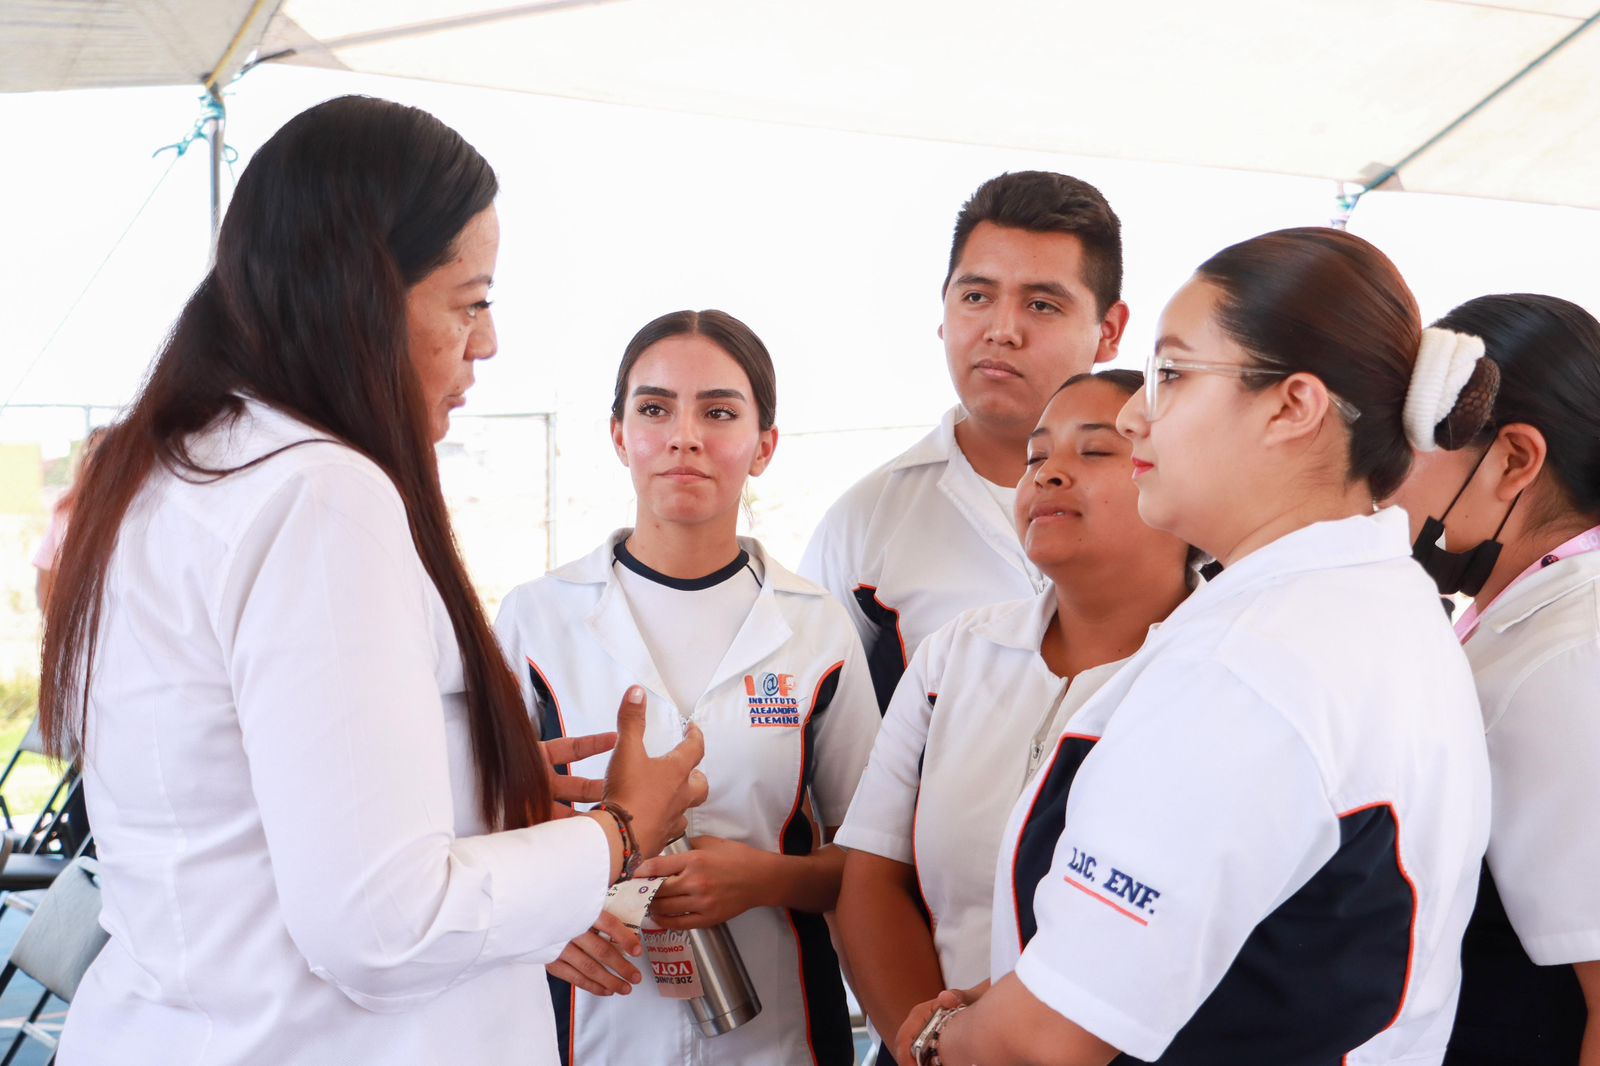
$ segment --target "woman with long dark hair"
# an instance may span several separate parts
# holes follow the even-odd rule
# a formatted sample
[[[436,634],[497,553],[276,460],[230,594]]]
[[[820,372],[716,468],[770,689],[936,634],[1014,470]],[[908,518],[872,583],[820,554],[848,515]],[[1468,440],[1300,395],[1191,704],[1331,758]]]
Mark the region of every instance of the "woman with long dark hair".
[[[1492,773],[1493,819],[1479,898],[1463,944],[1463,987],[1447,1064],[1457,1066],[1598,1066],[1600,1060],[1600,727],[1600,321],[1581,307],[1554,296],[1520,294],[1479,297],[1449,312],[1436,327],[1479,338],[1500,379],[1486,421],[1477,433],[1436,434],[1419,425],[1413,472],[1393,499],[1410,513],[1416,556],[1444,594],[1476,597],[1455,624],[1478,685]],[[1443,351],[1439,387],[1447,385],[1450,352]]]
[[[1412,458],[1405,426],[1414,419],[1470,436],[1481,425],[1494,368],[1467,361],[1460,403],[1441,404],[1417,355],[1425,340],[1416,302],[1392,263],[1372,245],[1340,230],[1309,228],[1274,232],[1228,247],[1204,263],[1164,309],[1143,392],[1121,409],[1143,519],[1212,555],[1225,569],[1186,600],[1079,713],[1011,814],[999,852],[991,946],[991,988],[921,1005],[900,1032],[901,1061],[1092,1066],[1130,1059],[1163,1064],[1436,1064],[1443,1058],[1460,981],[1460,947],[1489,830],[1488,766],[1471,674],[1429,582],[1412,560],[1405,513],[1374,508],[1402,482]]]
[[[643,753],[643,692],[626,696],[602,810],[553,823],[550,759],[564,762],[612,739],[586,738],[541,751],[454,546],[432,449],[496,341],[487,297],[499,244],[493,170],[460,136],[424,111],[352,96],[306,110],[264,144],[243,174],[221,230],[215,264],[182,312],[134,407],[107,435],[83,493],[95,502],[70,525],[46,629],[40,724],[52,750],[79,747],[104,879],[105,948],[78,989],[62,1041],[62,1063],[551,1062],[556,1054],[542,964],[597,918],[607,886],[682,828],[684,808],[704,795],[697,734],[659,760]],[[572,782],[555,797],[600,799],[598,783]]]

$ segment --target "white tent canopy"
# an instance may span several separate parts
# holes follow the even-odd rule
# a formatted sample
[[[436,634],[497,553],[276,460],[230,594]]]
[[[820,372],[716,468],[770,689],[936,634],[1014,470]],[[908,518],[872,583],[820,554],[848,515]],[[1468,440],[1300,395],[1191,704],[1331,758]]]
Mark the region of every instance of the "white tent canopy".
[[[224,85],[251,61],[288,62],[741,118],[1049,152],[1254,170],[1351,182],[1350,191],[1381,187],[1600,208],[1600,13],[1594,0],[1159,0],[988,0],[983,4],[913,0],[553,0],[509,6],[442,0],[0,0],[0,91],[197,82]]]

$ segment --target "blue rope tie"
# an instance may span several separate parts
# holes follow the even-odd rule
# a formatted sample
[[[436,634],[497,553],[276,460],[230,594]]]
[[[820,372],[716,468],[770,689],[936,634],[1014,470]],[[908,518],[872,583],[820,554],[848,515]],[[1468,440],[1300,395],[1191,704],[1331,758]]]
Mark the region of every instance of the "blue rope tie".
[[[153,159],[165,151],[174,150],[177,157],[182,157],[196,141],[204,140],[209,142],[209,136],[206,130],[207,123],[214,119],[225,119],[225,108],[221,101],[207,94],[199,98],[202,104],[201,113],[187,135],[179,141],[156,149],[152,154]],[[231,167],[238,159],[237,150],[230,145],[223,144],[224,161]]]

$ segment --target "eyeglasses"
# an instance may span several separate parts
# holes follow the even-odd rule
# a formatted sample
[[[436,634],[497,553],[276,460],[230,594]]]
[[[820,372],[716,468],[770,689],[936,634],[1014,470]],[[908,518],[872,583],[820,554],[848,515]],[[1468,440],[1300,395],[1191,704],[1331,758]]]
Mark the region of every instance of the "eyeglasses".
[[[1243,379],[1254,377],[1271,377],[1280,378],[1290,376],[1292,371],[1247,365],[1180,361],[1152,354],[1147,361],[1144,378],[1144,394],[1147,421],[1153,422],[1166,414],[1165,399],[1171,391],[1163,388],[1186,373],[1213,373]],[[1350,424],[1360,417],[1359,409],[1330,391],[1329,396],[1331,406]]]

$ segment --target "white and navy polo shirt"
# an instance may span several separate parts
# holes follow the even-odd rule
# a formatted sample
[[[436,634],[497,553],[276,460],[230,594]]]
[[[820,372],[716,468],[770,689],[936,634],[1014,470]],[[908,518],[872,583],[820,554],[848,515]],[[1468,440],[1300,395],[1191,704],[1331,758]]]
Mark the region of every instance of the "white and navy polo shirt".
[[[1567,1066],[1577,1061],[1588,1015],[1585,1000],[1570,964],[1600,960],[1600,552],[1557,560],[1517,582],[1485,610],[1464,646],[1478,685],[1493,781],[1492,824],[1484,880],[1463,949],[1463,989],[1451,1054],[1499,1056],[1498,1060]]]
[[[894,695],[838,841],[841,845],[915,866],[917,881],[930,922],[946,988],[968,988],[988,978],[994,865],[1004,824],[1028,777],[1053,750],[1063,725],[1117,669],[1121,662],[1095,667],[1068,680],[1053,674],[1039,653],[1045,631],[1057,611],[1054,588],[1032,598],[972,610],[940,628],[918,648]]]
[[[800,572],[828,589],[845,606],[857,628],[869,660],[880,707],[886,709],[901,674],[922,640],[965,610],[1031,596],[1046,588],[1046,580],[1027,558],[1018,539],[1012,514],[990,485],[971,467],[955,441],[954,427],[966,414],[959,406],[951,410],[927,437],[850,488],[826,513],[807,548]]]
[[[650,653],[620,575],[615,547],[631,532],[621,529],[589,556],[514,590],[504,601],[495,629],[522,682],[530,711],[545,738],[615,730],[615,713],[628,686],[638,682],[648,693],[645,745],[656,756],[680,742],[688,720],[701,727],[707,748],[700,767],[710,782],[709,800],[688,813],[689,836],[710,835],[785,854],[806,854],[820,846],[805,807],[807,798],[823,826],[840,825],[866,762],[880,720],[860,642],[840,606],[820,588],[777,565],[752,538],[739,541],[762,585],[746,618],[694,706],[678,707]],[[850,1062],[853,1053],[845,994],[823,915],[758,907],[728,923],[763,1005],[757,1019],[711,1040],[700,1035],[686,1004],[660,996],[648,977],[627,996],[598,997],[552,981],[564,1064],[683,1062],[706,1066]],[[603,778],[608,754],[571,765],[570,773]],[[686,630],[713,623],[685,615],[674,621]]]
[[[996,869],[992,977],[1015,974],[1041,1001],[1134,1059],[1172,1066],[1219,1063],[1319,1066],[1441,1062],[1455,1013],[1462,935],[1474,903],[1489,821],[1488,764],[1470,671],[1427,578],[1411,559],[1405,514],[1392,510],[1302,528],[1241,559],[1189,598],[1076,716],[1010,817]]]

